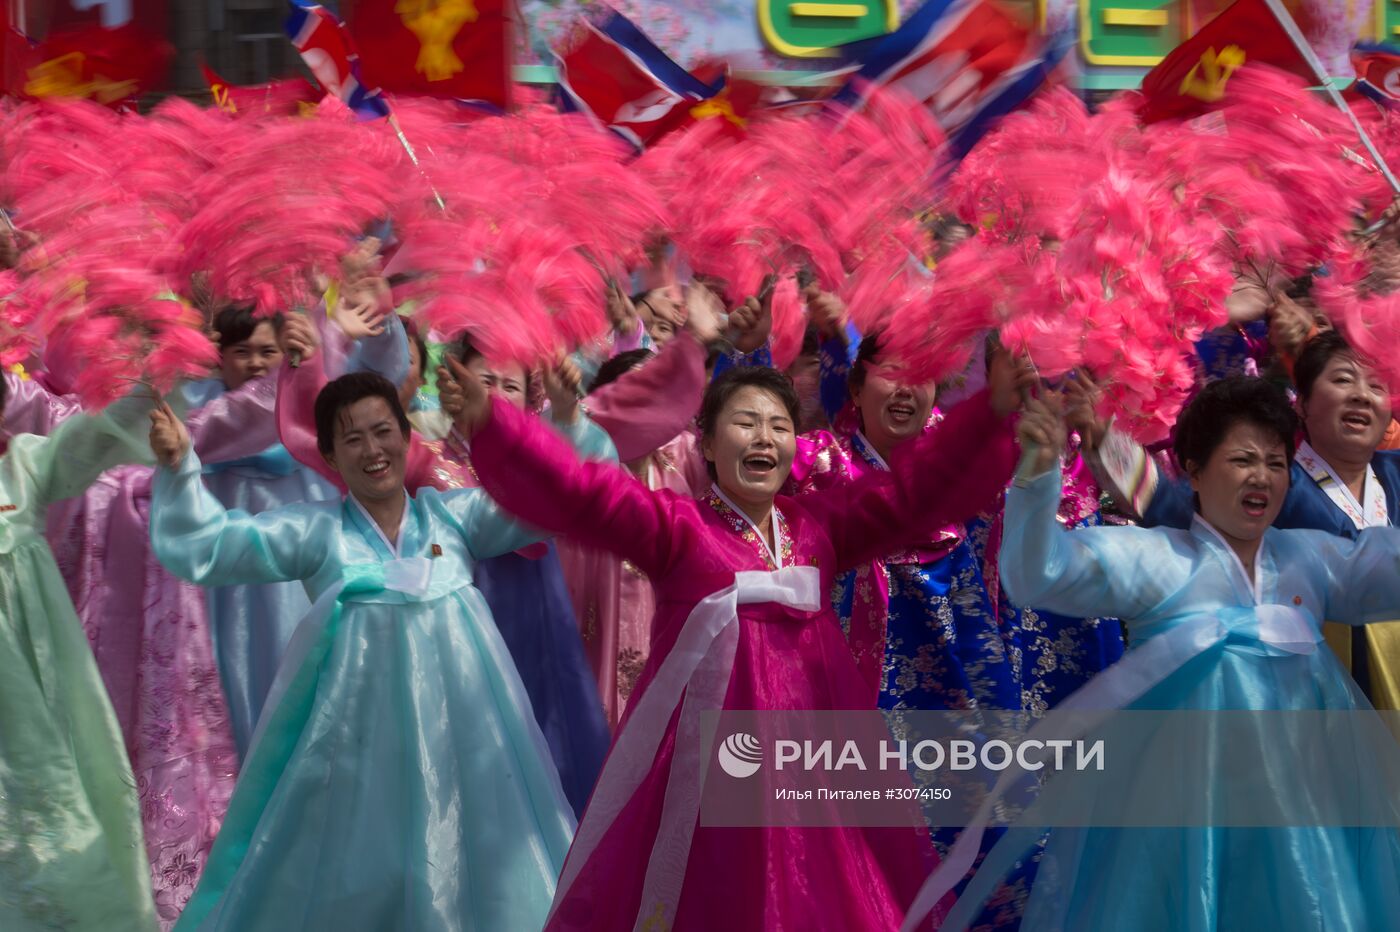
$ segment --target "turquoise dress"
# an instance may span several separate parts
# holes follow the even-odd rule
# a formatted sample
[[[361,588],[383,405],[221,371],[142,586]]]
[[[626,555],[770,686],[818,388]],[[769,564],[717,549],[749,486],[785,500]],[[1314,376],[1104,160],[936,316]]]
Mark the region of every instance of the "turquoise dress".
[[[408,503],[395,547],[354,498],[289,506],[255,515],[225,510],[201,483],[199,459],[190,452],[177,470],[158,469],[153,491],[152,536],[156,556],[175,574],[200,584],[238,584],[301,580],[314,606],[291,639],[210,860],[177,928],[212,930],[302,929],[443,932],[542,928],[575,824],[510,656],[471,577],[476,560],[521,548],[536,537],[503,516],[482,490],[421,490]]]
[[[1063,531],[1054,519],[1060,496],[1060,473],[1053,470],[1008,492],[1001,560],[1004,588],[1018,604],[1033,604],[1072,616],[1118,615],[1128,626],[1130,649],[1121,662],[1100,674],[1046,718],[1118,708],[1149,710],[1355,710],[1375,714],[1330,650],[1321,649],[1321,618],[1359,624],[1400,609],[1400,530],[1375,527],[1350,540],[1319,531],[1269,529],[1262,540],[1253,580],[1220,535],[1198,515],[1189,529],[1091,528]],[[1130,928],[1139,932],[1221,932],[1262,928],[1275,932],[1364,932],[1393,928],[1400,911],[1400,843],[1393,780],[1400,754],[1393,741],[1354,745],[1345,756],[1267,741],[1252,749],[1250,781],[1294,827],[1052,828],[1025,912],[1022,930]],[[1130,768],[1049,778],[1040,801],[1046,812],[1100,810],[1119,787],[1147,786],[1156,774]],[[942,929],[965,929],[982,901],[1021,854],[1043,834],[1043,827],[1024,825],[1009,830],[986,857]],[[1299,765],[1309,753],[1327,756],[1329,778],[1344,777],[1371,814],[1360,828],[1327,827],[1328,804]],[[955,849],[920,895],[927,902],[961,877],[976,851]],[[1202,793],[1235,785],[1241,775],[1205,774]],[[1146,756],[1119,755],[1143,768]]]
[[[44,535],[46,509],[51,503],[80,494],[107,468],[151,459],[146,437],[151,399],[131,397],[113,403],[101,416],[76,415],[65,420],[47,438],[24,433],[13,438],[0,463],[0,928],[8,932],[127,932],[157,929],[135,784],[121,732],[91,650]]]

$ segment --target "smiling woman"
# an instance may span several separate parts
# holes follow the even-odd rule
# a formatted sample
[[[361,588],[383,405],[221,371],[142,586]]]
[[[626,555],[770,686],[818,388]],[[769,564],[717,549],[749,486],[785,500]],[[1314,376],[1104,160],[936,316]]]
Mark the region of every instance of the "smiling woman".
[[[562,442],[469,379],[444,389],[443,402],[462,434],[473,437],[473,462],[491,497],[529,523],[569,535],[633,561],[655,586],[657,607],[650,654],[564,870],[549,928],[611,930],[656,922],[669,928],[891,928],[897,925],[933,852],[925,832],[908,828],[717,828],[698,824],[698,781],[709,756],[690,736],[698,714],[719,709],[868,709],[871,697],[826,598],[839,570],[869,561],[902,541],[980,510],[1004,488],[1012,461],[1007,421],[982,396],[971,399],[880,471],[833,489],[793,498],[778,494],[792,468],[798,403],[790,382],[775,369],[731,369],[710,385],[702,405],[703,450],[715,483],[701,498],[645,488],[616,466],[579,462]]]
[[[520,549],[537,536],[508,520],[480,489],[407,493],[403,485],[409,428],[394,385],[376,374],[354,373],[330,382],[316,400],[317,447],[350,489],[344,501],[294,505],[253,515],[224,509],[205,488],[185,429],[167,408],[152,429],[151,444],[163,466],[155,479],[151,519],[153,550],[171,572],[203,585],[300,580],[314,602],[285,655],[200,884],[180,919],[179,929],[230,930],[283,927],[291,914],[306,928],[522,929],[542,926],[572,832],[573,819],[514,665],[472,577],[476,560]]]

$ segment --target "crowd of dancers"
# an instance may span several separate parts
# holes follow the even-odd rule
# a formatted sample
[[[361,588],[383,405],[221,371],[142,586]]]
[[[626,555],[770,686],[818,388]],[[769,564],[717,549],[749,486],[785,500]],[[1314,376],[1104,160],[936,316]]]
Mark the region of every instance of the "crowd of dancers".
[[[1119,101],[1095,113],[1055,92],[993,134],[949,176],[933,128],[893,100],[839,122],[777,116],[742,133],[717,119],[633,160],[587,128],[538,111],[462,124],[445,108],[403,114],[421,161],[330,107],[312,120],[232,118],[173,103],[145,118],[47,102],[1,110],[3,452],[0,469],[0,930],[354,930],[891,929],[1386,930],[1400,917],[1400,822],[1332,828],[1291,747],[1261,752],[1254,780],[1297,820],[1286,828],[716,827],[700,822],[696,715],[717,710],[1011,711],[1041,717],[1060,709],[1360,711],[1400,706],[1400,488],[1400,430],[1390,408],[1400,337],[1400,220],[1327,108],[1278,75],[1245,73],[1213,119],[1150,129]],[[1337,761],[1371,810],[1396,812],[1400,749],[1380,743]],[[1400,135],[1384,113],[1372,120],[1383,149]],[[1063,782],[1047,792],[1093,794],[1094,783]]]

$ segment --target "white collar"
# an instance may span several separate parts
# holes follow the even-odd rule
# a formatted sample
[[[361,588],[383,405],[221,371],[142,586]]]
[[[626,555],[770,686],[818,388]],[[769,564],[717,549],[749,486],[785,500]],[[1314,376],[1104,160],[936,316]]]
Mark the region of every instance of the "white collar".
[[[753,529],[760,542],[768,553],[774,566],[779,569],[783,568],[781,553],[775,553],[774,546],[781,538],[782,519],[775,506],[770,507],[770,522],[772,534],[772,544],[769,539],[744,511],[725,494],[718,484],[714,483],[712,488],[716,495],[734,512]]]
[[[1295,459],[1328,497],[1352,522],[1356,528],[1390,526],[1386,493],[1370,464],[1367,465],[1362,494],[1363,503],[1358,501],[1349,488],[1320,454],[1304,440],[1295,454]]]
[[[885,459],[878,451],[862,430],[857,430],[855,434],[862,446],[864,451],[869,457],[875,461],[879,468],[885,471],[890,471],[890,467]]]
[[[1197,512],[1193,519],[1222,545],[1238,575],[1239,579],[1244,582],[1246,589],[1251,593],[1256,604],[1262,603],[1261,571],[1264,551],[1264,542],[1262,538],[1254,562],[1254,572],[1252,581],[1239,556],[1219,531]]]
[[[396,539],[397,543],[390,541],[385,533],[362,503],[351,492],[348,496],[349,500],[358,508],[370,527],[375,531],[394,557],[398,558],[400,554],[399,546],[403,542],[410,509],[408,502],[412,500],[405,489],[405,498],[404,507]]]

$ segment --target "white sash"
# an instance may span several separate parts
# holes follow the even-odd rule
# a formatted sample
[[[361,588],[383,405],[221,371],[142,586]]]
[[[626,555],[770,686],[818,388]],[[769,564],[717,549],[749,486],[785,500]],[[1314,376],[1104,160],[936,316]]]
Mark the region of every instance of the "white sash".
[[[688,616],[674,646],[662,662],[655,677],[634,703],[607,759],[561,874],[550,916],[560,907],[580,872],[650,770],[677,705],[684,699],[658,832],[649,859],[635,928],[660,915],[667,928],[673,920],[683,882],[708,762],[699,741],[701,712],[721,710],[732,672],[739,634],[738,605],[770,602],[805,611],[818,611],[822,604],[819,569],[808,566],[791,566],[775,571],[737,571],[734,584],[700,601]]]
[[[1225,640],[1233,632],[1257,620],[1257,640],[1293,654],[1312,654],[1321,636],[1317,628],[1301,611],[1286,605],[1267,604],[1255,606],[1253,614],[1232,625],[1210,615],[1179,625],[1143,642],[1111,667],[1105,669],[1051,711],[1023,737],[1022,742],[1080,737],[1155,687],[1195,657]],[[921,888],[904,921],[901,932],[913,932],[937,904],[972,869],[995,804],[1026,771],[1013,762],[1001,775],[946,857]],[[1069,716],[1062,713],[1073,713],[1074,729],[1062,724]]]
[[[1294,455],[1298,463],[1328,496],[1335,505],[1347,515],[1357,529],[1390,526],[1385,492],[1372,468],[1368,463],[1363,491],[1365,504],[1360,503],[1331,467],[1305,440]]]

